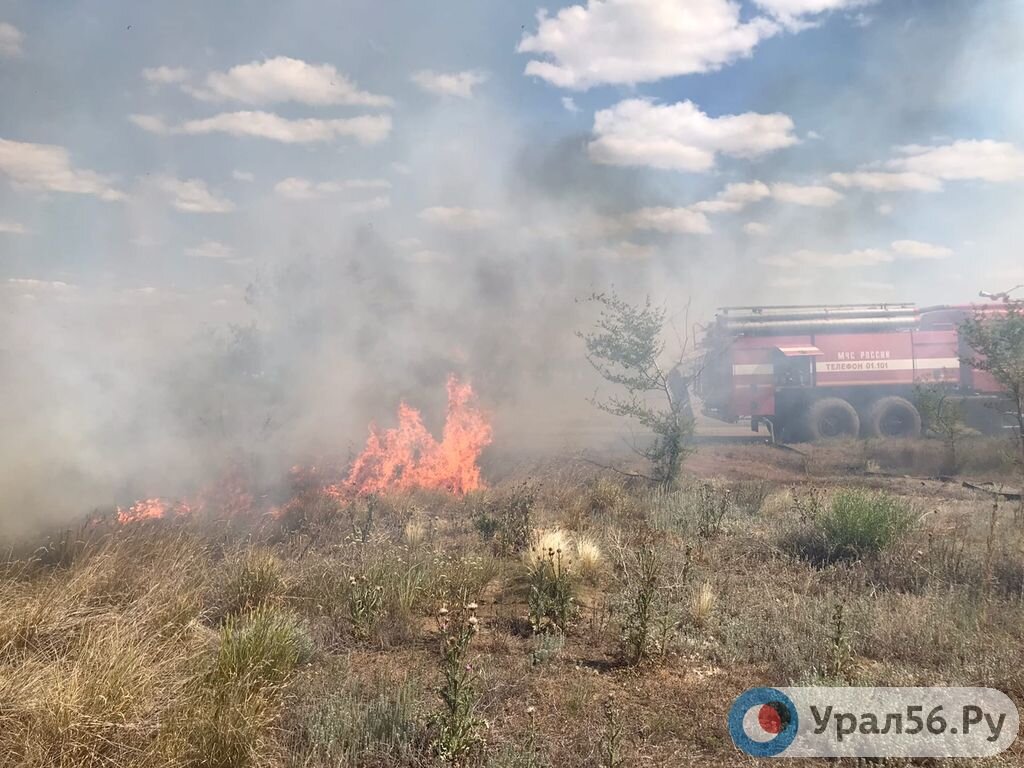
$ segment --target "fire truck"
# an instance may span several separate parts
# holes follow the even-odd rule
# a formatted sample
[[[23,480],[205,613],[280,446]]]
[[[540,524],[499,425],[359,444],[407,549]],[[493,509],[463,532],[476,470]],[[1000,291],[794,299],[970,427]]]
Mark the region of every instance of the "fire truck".
[[[918,307],[913,304],[728,307],[719,310],[704,339],[705,354],[694,387],[706,415],[730,423],[748,419],[754,432],[764,426],[773,439],[788,442],[864,437],[883,438],[920,436],[923,422],[914,400],[919,386],[935,386],[949,391],[964,408],[966,424],[986,434],[1000,433],[1004,427],[1005,394],[989,373],[960,363],[972,354],[960,338],[959,325],[975,313],[1001,313],[1000,305]]]

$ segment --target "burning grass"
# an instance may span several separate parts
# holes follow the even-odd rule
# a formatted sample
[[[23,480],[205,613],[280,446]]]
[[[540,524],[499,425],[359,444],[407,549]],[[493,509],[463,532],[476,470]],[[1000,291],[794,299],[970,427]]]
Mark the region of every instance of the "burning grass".
[[[0,753],[10,765],[59,768],[428,766],[454,755],[463,766],[595,766],[612,746],[624,765],[736,765],[739,759],[727,735],[724,716],[733,697],[752,684],[825,683],[916,685],[990,685],[1024,701],[1024,540],[1013,509],[949,484],[930,486],[877,476],[805,476],[800,485],[730,477],[728,463],[718,459],[722,472],[655,493],[608,476],[554,467],[527,488],[515,476],[464,496],[428,489],[408,489],[324,507],[304,504],[245,528],[190,515],[129,525],[95,525],[9,559],[0,574]],[[793,530],[835,510],[851,525],[822,527],[831,536],[854,536],[856,555],[807,561],[787,545]],[[885,482],[890,506],[922,510],[899,536],[875,536],[877,484]],[[744,448],[742,460],[769,463],[782,453],[765,447],[760,455]],[[547,589],[557,580],[541,610],[531,604],[531,588]],[[988,765],[1020,764],[1019,748]],[[449,659],[447,636],[465,644]],[[549,618],[530,625],[531,611]]]

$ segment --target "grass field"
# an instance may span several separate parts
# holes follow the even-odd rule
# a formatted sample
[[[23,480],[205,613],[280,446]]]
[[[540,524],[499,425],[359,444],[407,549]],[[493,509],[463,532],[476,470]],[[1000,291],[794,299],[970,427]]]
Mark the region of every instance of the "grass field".
[[[460,498],[438,493],[388,495],[340,505],[312,494],[277,518],[160,520],[120,526],[110,518],[14,547],[0,569],[0,749],[2,765],[130,768],[134,766],[466,766],[517,767],[755,765],[733,748],[726,727],[727,708],[740,692],[757,684],[974,685],[995,687],[1024,703],[1024,523],[1016,503],[933,476],[941,453],[927,441],[913,444],[855,444],[794,452],[763,446],[705,446],[689,459],[685,482],[668,492],[577,462],[558,460],[524,468],[484,467],[493,486]],[[1013,483],[999,447],[980,442],[965,453],[963,477]],[[1024,753],[1019,744],[1001,757],[971,764],[1021,765]]]

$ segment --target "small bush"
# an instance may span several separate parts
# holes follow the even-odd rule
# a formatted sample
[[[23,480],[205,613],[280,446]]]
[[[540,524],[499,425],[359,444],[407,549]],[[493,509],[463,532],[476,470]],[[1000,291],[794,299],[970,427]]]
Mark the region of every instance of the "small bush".
[[[292,615],[263,605],[244,618],[230,618],[221,630],[219,651],[209,677],[210,683],[223,684],[243,682],[248,686],[258,688],[284,682],[296,666],[309,660],[313,650],[309,636]]]
[[[361,639],[368,639],[379,622],[385,615],[387,608],[387,597],[382,572],[373,573],[350,577],[348,596],[348,618],[354,636]]]
[[[724,519],[731,506],[729,491],[721,492],[709,483],[699,483],[694,499],[696,518],[697,531],[700,538],[709,539],[714,538],[721,532]]]
[[[575,597],[578,567],[575,548],[561,529],[534,531],[530,548],[524,555],[527,572],[527,601],[530,621],[535,633],[554,629],[564,632],[576,613]]]
[[[441,658],[442,684],[438,691],[443,707],[434,719],[435,737],[432,744],[434,753],[445,763],[458,765],[479,747],[481,740],[478,731],[483,722],[477,717],[475,684],[477,676],[469,657],[469,647],[480,626],[476,615],[477,603],[471,602],[453,616],[444,608],[439,614],[439,622],[442,635]]]
[[[690,619],[695,627],[702,628],[706,627],[714,610],[716,602],[716,596],[711,583],[706,581],[701,583],[692,595],[688,606]]]
[[[595,581],[601,569],[602,557],[602,551],[596,542],[588,536],[578,534],[575,538],[575,550],[577,570],[582,578]]]
[[[625,584],[623,599],[623,634],[622,638],[625,656],[628,663],[638,665],[657,656],[664,656],[674,624],[668,612],[664,609],[661,591],[664,586],[664,564],[658,551],[649,543],[644,543],[634,554],[634,561],[624,574]]]
[[[732,502],[738,510],[750,515],[756,515],[760,513],[772,491],[772,485],[767,480],[751,480],[735,484],[731,489]]]
[[[302,764],[325,766],[371,764],[387,760],[389,764],[402,763],[413,755],[421,730],[417,710],[417,686],[411,681],[398,682],[378,678],[370,690],[364,690],[364,686],[351,685],[314,703],[302,715],[294,748],[302,757]]]
[[[229,565],[228,573],[219,601],[218,613],[224,618],[251,611],[269,602],[284,591],[284,582],[280,563],[274,555],[267,551],[254,550],[239,557]]]
[[[907,505],[898,498],[882,493],[869,493],[857,490],[847,490],[836,494],[827,508],[821,512],[815,507],[807,519],[807,524],[790,538],[791,545],[801,557],[816,564],[824,564],[873,558],[903,538],[913,527],[914,515]]]
[[[529,544],[532,525],[532,511],[538,495],[537,488],[529,483],[522,482],[503,492],[489,491],[480,495],[479,508],[473,518],[473,524],[483,540],[492,543],[495,554],[503,556],[513,556],[525,550]]]
[[[219,768],[261,765],[278,750],[275,727],[282,709],[284,687],[298,665],[308,660],[312,653],[312,642],[294,616],[264,605],[245,616],[230,616],[220,631],[220,644],[209,667],[194,679],[180,713],[166,721],[161,740],[166,763]]]

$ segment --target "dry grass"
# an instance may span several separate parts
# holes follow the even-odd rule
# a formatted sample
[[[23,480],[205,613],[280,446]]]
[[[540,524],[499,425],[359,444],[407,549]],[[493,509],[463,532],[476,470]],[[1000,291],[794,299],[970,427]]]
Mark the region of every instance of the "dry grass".
[[[740,762],[724,726],[730,700],[750,685],[813,682],[906,685],[991,685],[1024,700],[1024,539],[1011,509],[954,486],[865,477],[862,484],[884,489],[923,512],[915,527],[899,538],[872,541],[872,555],[806,563],[782,546],[790,532],[820,512],[855,479],[831,474],[812,479],[826,490],[816,494],[792,481],[737,480],[735,467],[718,460],[714,487],[733,499],[716,536],[700,537],[698,484],[654,494],[616,479],[556,469],[531,502],[534,536],[524,551],[498,555],[477,524],[475,505],[523,497],[514,477],[491,495],[460,499],[424,494],[378,500],[371,513],[321,510],[298,526],[293,518],[245,534],[184,523],[92,529],[11,558],[0,570],[0,763],[32,768],[184,768],[192,766],[309,768],[435,765],[439,673],[437,609],[477,602],[480,631],[469,650],[483,744],[472,767],[594,766],[603,734],[602,701],[613,692],[622,719],[622,757],[627,765],[734,765]],[[522,582],[523,567],[561,549],[574,576],[574,609],[564,631],[532,636]],[[659,565],[657,608],[650,630],[660,652],[639,670],[621,667],[621,640],[628,623],[629,570],[642,546],[657,554]],[[740,468],[779,460],[789,473],[791,457],[766,448],[763,455],[746,448],[736,454]],[[1022,748],[987,765],[1020,764]]]

